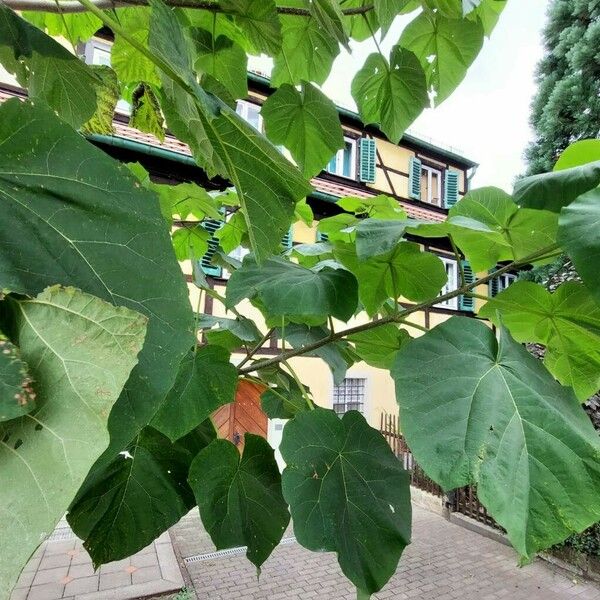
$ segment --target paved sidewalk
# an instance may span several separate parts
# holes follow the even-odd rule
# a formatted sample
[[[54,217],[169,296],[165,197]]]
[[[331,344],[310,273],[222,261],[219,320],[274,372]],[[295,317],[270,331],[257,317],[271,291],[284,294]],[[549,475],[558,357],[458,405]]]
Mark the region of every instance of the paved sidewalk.
[[[405,551],[396,574],[384,589],[372,598],[376,600],[434,599],[487,600],[600,600],[600,588],[591,583],[573,581],[541,559],[523,568],[517,568],[517,556],[511,548],[450,523],[439,515],[414,507],[413,542]],[[184,561],[198,598],[202,600],[230,600],[236,598],[247,600],[355,600],[356,593],[341,574],[335,555],[309,552],[298,545],[291,537],[293,533],[289,530],[284,537],[285,543],[279,546],[263,566],[261,577],[257,580],[256,571],[243,554],[221,555],[206,560]],[[182,557],[212,553],[214,548],[201,528],[197,511],[193,511],[170,531]]]
[[[128,600],[182,589],[184,582],[172,546],[168,532],[162,535],[152,544],[130,558],[101,566],[98,571],[94,572],[91,559],[79,541],[65,523],[61,522],[50,538],[41,545],[23,571],[10,600]]]

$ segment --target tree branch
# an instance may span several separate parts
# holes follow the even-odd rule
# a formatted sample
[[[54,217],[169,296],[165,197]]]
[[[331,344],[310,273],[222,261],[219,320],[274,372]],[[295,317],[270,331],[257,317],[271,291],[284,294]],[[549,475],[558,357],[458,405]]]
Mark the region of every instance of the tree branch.
[[[85,12],[89,10],[77,0],[4,0],[4,4],[16,11],[27,11],[57,13],[74,13]],[[214,0],[165,0],[166,5],[174,7],[205,10],[213,11],[217,13],[229,13]],[[148,6],[148,0],[93,0],[94,6],[103,10],[137,6]],[[279,14],[310,17],[312,13],[307,9],[292,7],[278,6],[276,9]],[[342,14],[349,16],[365,14],[374,9],[373,5],[342,9]]]
[[[463,285],[457,289],[446,294],[433,298],[428,301],[408,307],[399,313],[341,331],[305,346],[282,353],[274,358],[261,360],[251,365],[238,370],[241,375],[255,371],[259,369],[275,365],[294,357],[306,354],[335,341],[341,340],[346,336],[365,331],[390,323],[400,323],[404,321],[405,317],[415,312],[419,312],[436,304],[464,294],[468,294],[476,287],[487,283],[494,278],[518,267],[530,264],[544,257],[558,248],[558,244],[553,244],[518,261],[514,261],[490,274],[467,285]]]

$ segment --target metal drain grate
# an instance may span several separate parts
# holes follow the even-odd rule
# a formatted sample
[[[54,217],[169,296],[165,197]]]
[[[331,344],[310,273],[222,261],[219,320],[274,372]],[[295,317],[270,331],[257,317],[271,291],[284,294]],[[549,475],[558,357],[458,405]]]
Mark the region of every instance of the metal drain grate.
[[[70,528],[66,527],[65,528],[61,528],[54,530],[52,534],[45,540],[49,542],[64,541],[76,538],[75,534],[73,532]]]
[[[235,548],[227,549],[204,554],[191,556],[184,559],[185,564],[194,563],[222,558],[244,555],[247,551],[247,547],[239,547]],[[296,538],[292,536],[292,537],[282,539],[279,545],[285,545],[297,542]]]

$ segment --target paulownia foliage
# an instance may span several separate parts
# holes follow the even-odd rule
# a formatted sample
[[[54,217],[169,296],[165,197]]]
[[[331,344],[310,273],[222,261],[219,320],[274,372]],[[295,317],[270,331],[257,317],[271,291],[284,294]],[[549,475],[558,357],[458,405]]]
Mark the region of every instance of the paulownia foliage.
[[[379,52],[369,56],[363,67],[356,75],[352,83],[352,93],[357,102],[362,120],[366,123],[378,123],[382,130],[391,141],[397,143],[406,129],[421,113],[428,104],[427,85],[424,71],[414,53],[399,46],[393,46],[389,62]]]
[[[108,416],[135,364],[146,333],[146,318],[124,307],[117,307],[71,288],[52,287],[33,299],[16,301],[7,299],[0,303],[0,321],[30,367],[35,389],[37,406],[32,412],[0,425],[0,503],[5,516],[0,534],[0,596],[7,597],[23,566],[40,543],[52,530],[65,511],[94,462],[107,447],[109,440],[107,426]]]
[[[522,281],[515,283],[487,303],[479,314],[499,326],[503,324],[517,341],[542,343],[545,347],[544,363],[550,372],[564,385],[572,387],[582,401],[586,400],[600,389],[600,307],[586,288],[578,282],[565,282],[552,294],[542,286],[530,282]]]
[[[147,336],[137,366],[109,418],[113,455],[124,448],[154,415],[174,381],[181,359],[192,344],[192,315],[187,289],[175,258],[156,196],[141,187],[128,169],[88,143],[47,109],[14,99],[0,106],[0,280],[2,287],[21,294],[34,295],[52,284],[72,285],[117,305],[127,306],[149,316]]]
[[[60,44],[20,17],[0,2],[0,61],[9,72],[14,73],[20,83],[28,88],[30,98],[44,103],[51,108],[72,126],[78,127],[88,120],[94,114],[96,107],[96,88],[102,83],[92,70]]]
[[[328,314],[347,322],[357,308],[357,285],[355,277],[348,271],[325,262],[310,269],[305,268],[280,258],[272,258],[260,266],[250,257],[245,259],[242,268],[232,274],[227,287],[227,306],[232,307],[245,298],[258,298],[271,318],[284,317],[295,323],[318,324],[325,322]]]
[[[597,188],[578,197],[569,205],[563,208],[559,217],[559,228],[558,241],[572,259],[577,271],[590,290],[597,302],[600,302],[600,272],[598,268],[598,260],[600,256],[600,188]]]
[[[79,494],[69,509],[68,521],[76,535],[85,540],[84,545],[97,568],[102,564],[125,558],[147,547],[152,541],[187,514],[195,504],[193,494],[186,481],[191,462],[198,453],[216,438],[216,433],[213,424],[207,420],[176,442],[171,443],[168,438],[151,427],[147,427],[116,457],[99,477],[88,481],[84,493]]]
[[[418,244],[411,242],[401,242],[388,252],[365,260],[359,260],[356,254],[356,247],[351,244],[336,243],[334,251],[336,258],[355,275],[359,285],[359,297],[369,315],[374,315],[389,298],[398,299],[402,296],[410,300],[420,301],[435,297],[447,280],[445,268],[440,259],[431,253],[422,252]]]
[[[500,338],[482,322],[462,317],[454,317],[414,340],[399,352],[393,370],[403,432],[418,462],[446,491],[475,482],[479,498],[497,522],[505,528],[512,544],[524,559],[530,559],[536,552],[588,527],[600,519],[600,439],[572,391],[559,385],[536,358],[501,329]]]
[[[404,470],[382,436],[368,425],[363,416],[355,410],[347,413],[340,419],[332,410],[317,409],[299,414],[286,425],[280,449],[287,466],[283,473],[283,494],[290,507],[296,537],[303,546],[314,551],[334,551],[345,575],[363,592],[372,593],[381,589],[395,571],[401,553],[410,541],[411,527],[411,511],[408,473]]]
[[[265,439],[259,436],[246,433],[242,457],[235,445],[226,440],[216,440],[198,454],[191,465],[188,481],[194,491],[203,522],[217,549],[247,546],[246,557],[259,569],[280,541],[289,522],[290,516],[281,492],[281,477],[274,456],[274,451]]]
[[[265,101],[261,111],[264,120],[266,133],[273,143],[283,145],[288,148],[305,176],[309,178],[319,173],[325,164],[329,161],[336,151],[344,146],[344,141],[337,111],[333,102],[314,86],[304,83],[299,91],[290,85],[283,85]]]
[[[207,346],[188,353],[182,361],[173,387],[167,395],[160,409],[152,421],[152,425],[164,433],[173,441],[181,438],[207,419],[219,407],[234,401],[237,384],[237,369],[229,362],[230,354],[219,346]],[[173,419],[174,414],[180,418]]]
[[[33,390],[32,383],[27,364],[22,360],[19,349],[0,334],[0,422],[19,417],[32,411],[35,407],[35,394]]]

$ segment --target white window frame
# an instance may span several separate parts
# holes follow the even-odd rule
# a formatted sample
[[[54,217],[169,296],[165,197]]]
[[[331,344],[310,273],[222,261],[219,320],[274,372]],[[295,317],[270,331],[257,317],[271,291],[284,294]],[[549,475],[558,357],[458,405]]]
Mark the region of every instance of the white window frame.
[[[517,276],[509,273],[505,273],[497,277],[497,284],[498,294],[506,289],[513,283],[517,280]]]
[[[444,263],[448,276],[448,280],[442,289],[439,295],[444,295],[459,288],[459,270],[457,262],[455,259],[447,258],[443,256],[439,256],[440,260]],[[440,302],[434,306],[453,310],[458,310],[458,296],[450,299]],[[448,267],[452,267],[449,271]]]
[[[84,51],[84,59],[87,65],[99,65],[104,63],[94,62],[94,51],[97,50],[108,53],[110,59],[112,51],[112,43],[97,38],[93,38],[85,44]],[[131,115],[131,106],[125,99],[119,99],[115,108],[115,112],[125,115]]]
[[[258,131],[263,134],[264,130],[264,124],[262,115],[260,113],[262,107],[258,104],[244,100],[238,100],[236,107],[236,111],[247,123],[251,124],[249,120],[249,108],[256,109],[258,112],[258,123],[259,127]]]
[[[442,199],[443,193],[442,185],[443,179],[443,170],[430,166],[426,164],[421,164],[421,178],[426,172],[427,178],[427,198],[423,198],[423,186],[421,181],[421,201],[437,206],[442,206],[443,198]],[[432,197],[432,182],[435,173],[438,177],[438,187],[439,197],[436,202]]]
[[[368,419],[370,381],[368,375],[362,372],[348,372],[343,380],[358,380],[363,382],[362,386],[362,410],[359,412]],[[331,407],[335,412],[335,395],[337,386],[332,381],[331,398]],[[344,413],[336,413],[341,418],[347,411],[347,402],[344,402],[345,409]]]
[[[335,171],[328,170],[329,164],[327,166],[326,171],[332,174],[349,179],[356,180],[357,174],[357,169],[356,165],[357,161],[357,141],[356,139],[344,136],[344,147],[338,150],[335,156],[335,165],[336,163]],[[346,143],[349,143],[351,148],[351,159],[350,164],[351,168],[350,175],[344,175],[343,171],[344,161],[344,155],[346,148]]]

